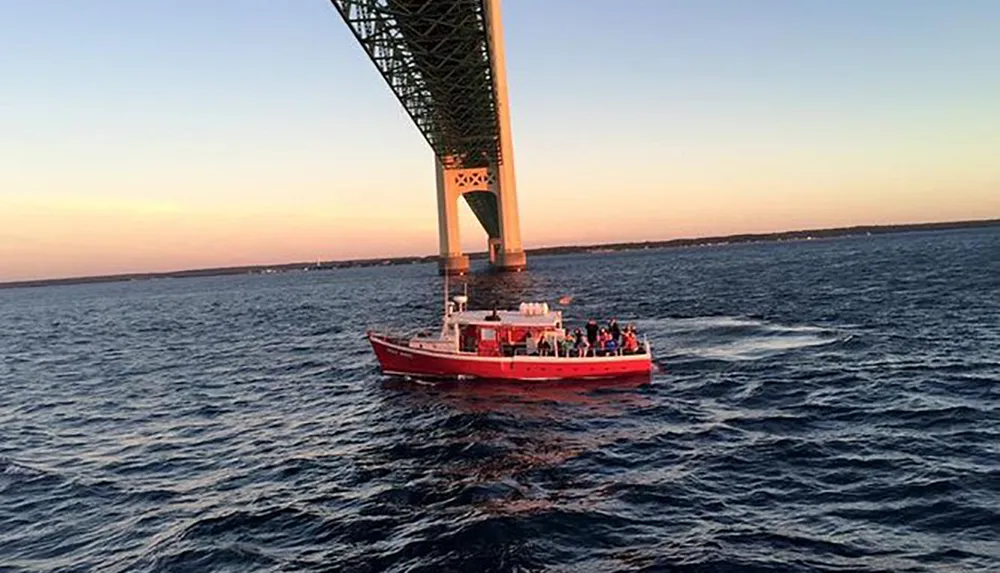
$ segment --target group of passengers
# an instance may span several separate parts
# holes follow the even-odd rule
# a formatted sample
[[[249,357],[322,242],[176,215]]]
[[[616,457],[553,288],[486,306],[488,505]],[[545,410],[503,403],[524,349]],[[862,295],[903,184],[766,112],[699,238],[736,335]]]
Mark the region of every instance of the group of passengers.
[[[616,319],[612,318],[606,327],[600,327],[595,319],[588,320],[584,329],[576,328],[571,334],[569,329],[565,329],[565,335],[554,342],[559,346],[557,353],[547,338],[540,336],[538,340],[528,339],[528,354],[534,354],[533,349],[538,355],[545,356],[551,355],[584,357],[589,356],[605,356],[642,353],[642,350],[634,326],[630,324],[623,328],[618,323]]]

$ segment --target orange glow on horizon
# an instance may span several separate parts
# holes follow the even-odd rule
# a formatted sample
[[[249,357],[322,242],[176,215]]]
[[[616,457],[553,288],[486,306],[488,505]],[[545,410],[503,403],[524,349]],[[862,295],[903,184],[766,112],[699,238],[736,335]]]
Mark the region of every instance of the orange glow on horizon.
[[[421,207],[383,205],[364,213],[337,203],[287,204],[280,202],[183,202],[106,196],[89,198],[57,197],[46,200],[0,201],[0,281],[267,264],[436,254],[438,237],[432,193]],[[526,196],[520,203],[525,248],[657,240],[846,226],[995,218],[1000,216],[1000,194],[991,192],[994,187],[983,183],[947,198],[931,185],[922,189],[902,183],[883,187],[878,194],[860,192],[856,188],[828,189],[821,193],[797,194],[780,189],[769,192],[720,193],[709,190],[674,200],[679,194],[636,193],[634,202],[617,198],[595,202],[598,193],[586,193],[585,204],[568,210],[572,197],[555,194]],[[463,246],[467,252],[485,250],[485,235],[463,201],[461,220]]]

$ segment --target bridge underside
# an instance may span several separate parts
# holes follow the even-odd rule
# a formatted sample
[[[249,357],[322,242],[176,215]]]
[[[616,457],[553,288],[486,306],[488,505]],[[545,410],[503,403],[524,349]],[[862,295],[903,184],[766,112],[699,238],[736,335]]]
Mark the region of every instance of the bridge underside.
[[[330,0],[333,4],[446,169],[497,168],[504,163],[501,129],[494,86],[488,18],[488,0]],[[501,215],[496,198],[482,192],[462,195],[490,238],[501,238]]]

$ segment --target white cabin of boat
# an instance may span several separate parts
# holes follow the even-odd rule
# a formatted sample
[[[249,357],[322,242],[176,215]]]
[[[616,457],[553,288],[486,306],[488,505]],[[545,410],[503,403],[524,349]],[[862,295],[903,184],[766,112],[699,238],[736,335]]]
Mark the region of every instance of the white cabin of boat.
[[[443,320],[440,338],[413,338],[408,345],[413,348],[443,352],[487,356],[512,356],[516,354],[527,354],[532,342],[542,339],[546,340],[551,348],[556,349],[565,336],[561,311],[551,310],[547,303],[521,303],[518,310],[467,310],[468,298],[460,294],[448,303]]]

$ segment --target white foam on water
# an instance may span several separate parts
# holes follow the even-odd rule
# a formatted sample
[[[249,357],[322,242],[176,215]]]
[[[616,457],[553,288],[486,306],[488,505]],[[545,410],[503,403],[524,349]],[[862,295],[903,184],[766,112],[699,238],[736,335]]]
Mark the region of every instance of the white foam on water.
[[[720,316],[675,319],[671,318],[650,319],[635,321],[636,326],[653,340],[655,346],[672,355],[686,355],[700,358],[729,361],[755,360],[776,354],[804,348],[826,345],[844,340],[843,336],[832,330],[810,325],[784,325],[743,317]]]
[[[784,336],[779,338],[768,338],[764,337],[733,341],[727,344],[713,345],[694,349],[693,354],[706,358],[731,361],[738,361],[753,360],[780,353],[808,347],[827,345],[837,341],[837,338],[823,338],[815,336]]]
[[[27,466],[14,461],[6,457],[0,456],[0,476],[31,477],[36,477],[44,475],[44,471]]]

